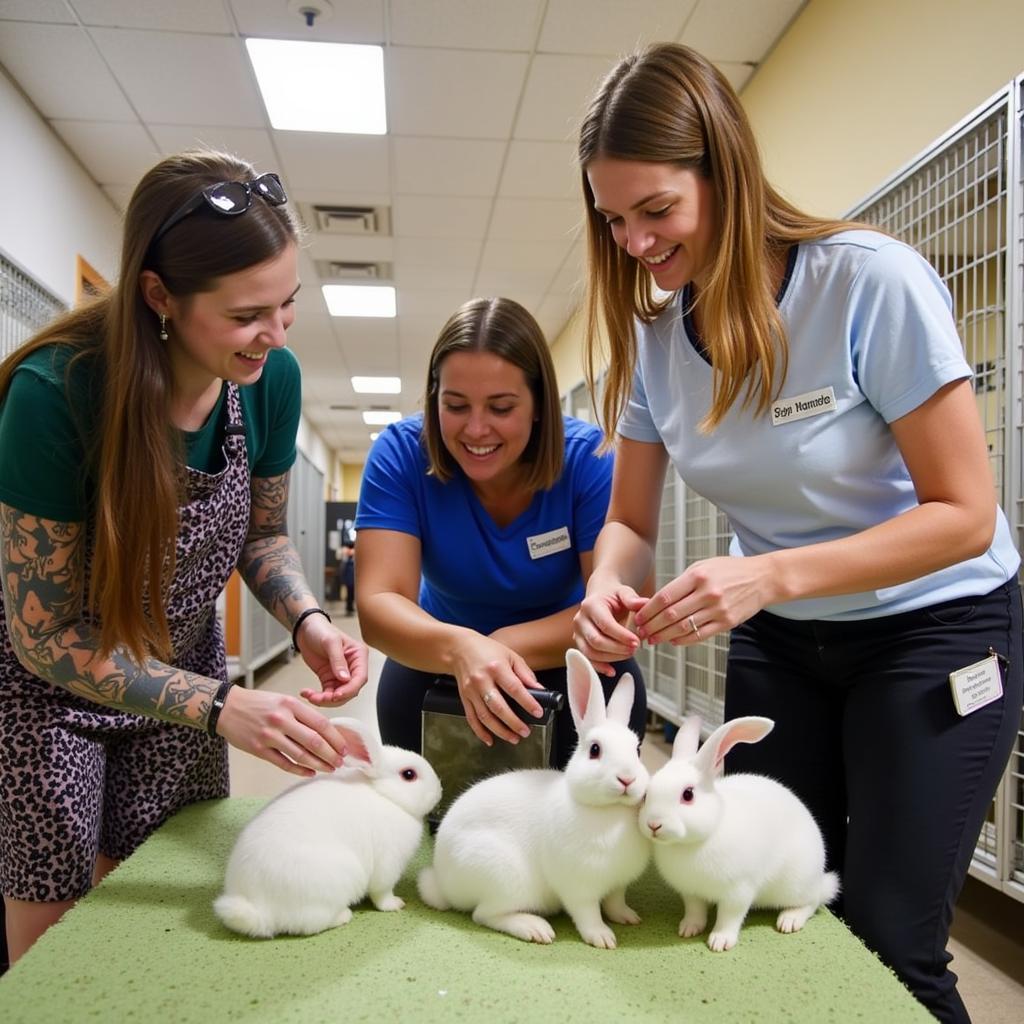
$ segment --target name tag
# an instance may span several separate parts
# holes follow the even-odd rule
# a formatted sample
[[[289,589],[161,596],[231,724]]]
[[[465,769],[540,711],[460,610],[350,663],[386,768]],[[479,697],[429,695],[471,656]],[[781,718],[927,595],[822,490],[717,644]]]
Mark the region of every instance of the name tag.
[[[997,657],[993,655],[978,662],[951,673],[949,677],[954,703],[959,715],[964,716],[1001,698],[1003,691]]]
[[[571,548],[571,542],[568,527],[564,526],[561,528],[527,538],[527,545],[531,559],[535,560]]]
[[[771,405],[772,427],[833,411],[837,408],[833,387],[824,388],[789,398],[780,399]]]

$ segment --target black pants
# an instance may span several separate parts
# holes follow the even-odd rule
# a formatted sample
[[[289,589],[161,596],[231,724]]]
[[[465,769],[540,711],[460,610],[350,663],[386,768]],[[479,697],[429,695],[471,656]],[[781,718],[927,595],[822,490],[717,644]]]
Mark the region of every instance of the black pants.
[[[388,658],[382,670],[377,693],[377,715],[383,743],[421,752],[421,712],[424,693],[437,677],[435,673],[422,672],[406,667]],[[646,694],[642,675],[635,659],[629,659],[616,665],[616,675],[612,677],[601,676],[606,702],[620,676],[626,672],[632,673],[635,685],[635,695],[629,726],[643,739],[646,721]],[[563,768],[572,754],[577,738],[567,699],[556,717],[555,735],[552,750],[552,767]],[[567,694],[566,668],[562,667],[534,672],[538,682],[545,689]]]
[[[775,728],[759,745],[737,745],[727,757],[727,772],[757,771],[785,782],[806,802],[824,832],[829,866],[840,873],[844,892],[837,910],[856,934],[890,966],[918,998],[940,1021],[969,1021],[945,953],[950,923],[978,836],[1022,721],[1022,630],[1020,590],[1014,580],[986,596],[951,601],[914,612],[858,622],[796,622],[762,612],[733,631],[728,661],[725,705],[726,719],[754,713],[775,719]],[[1003,698],[961,718],[950,693],[949,673],[985,658],[991,649],[1002,656]]]

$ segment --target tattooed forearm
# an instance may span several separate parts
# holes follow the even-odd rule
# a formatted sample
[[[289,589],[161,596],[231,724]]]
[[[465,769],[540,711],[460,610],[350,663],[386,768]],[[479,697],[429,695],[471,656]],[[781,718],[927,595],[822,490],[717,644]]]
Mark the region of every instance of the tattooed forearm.
[[[63,523],[31,516],[0,503],[0,568],[2,572],[4,609],[12,646],[21,664],[32,673],[83,698],[110,707],[134,711],[161,719],[199,725],[204,724],[219,681],[180,670],[152,659],[139,665],[117,650],[108,658],[98,658],[98,631],[82,618],[84,586],[84,525],[77,523]]]
[[[248,586],[263,606],[289,629],[300,611],[308,606],[313,595],[305,576],[296,550],[286,534],[247,541],[243,549],[237,566]]]
[[[280,476],[268,478],[254,477],[251,483],[251,507],[248,539],[254,539],[258,537],[287,534],[287,515],[289,484],[289,473]]]

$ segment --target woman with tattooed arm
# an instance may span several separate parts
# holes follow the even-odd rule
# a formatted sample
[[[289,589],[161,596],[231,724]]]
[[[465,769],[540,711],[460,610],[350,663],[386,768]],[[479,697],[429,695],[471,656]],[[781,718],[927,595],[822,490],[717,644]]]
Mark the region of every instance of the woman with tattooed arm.
[[[127,208],[119,282],[106,296],[61,318],[0,364],[0,868],[11,963],[78,898],[181,806],[227,794],[227,742],[302,777],[335,770],[345,746],[322,712],[295,697],[230,686],[215,601],[235,566],[263,606],[292,632],[294,644],[322,686],[302,693],[317,706],[343,705],[366,681],[366,648],[333,627],[318,606],[286,531],[287,495],[300,408],[299,367],[285,346],[297,289],[297,233],[280,180],[224,154],[202,152],[167,158],[143,177]]]

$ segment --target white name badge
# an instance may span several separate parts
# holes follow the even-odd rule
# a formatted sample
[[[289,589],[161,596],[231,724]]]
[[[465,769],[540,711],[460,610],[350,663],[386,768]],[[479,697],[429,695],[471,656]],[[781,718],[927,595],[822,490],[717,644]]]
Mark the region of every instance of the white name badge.
[[[530,558],[534,560],[571,548],[571,542],[568,527],[564,526],[561,528],[526,538]]]
[[[774,402],[771,407],[772,426],[777,426],[836,410],[836,401],[833,388],[830,386],[789,398],[780,399]]]
[[[978,662],[951,673],[949,677],[954,702],[958,715],[965,716],[976,710],[993,702],[1002,696],[1003,690],[997,657],[993,655]]]

